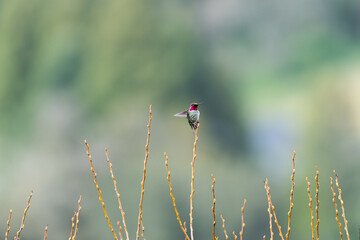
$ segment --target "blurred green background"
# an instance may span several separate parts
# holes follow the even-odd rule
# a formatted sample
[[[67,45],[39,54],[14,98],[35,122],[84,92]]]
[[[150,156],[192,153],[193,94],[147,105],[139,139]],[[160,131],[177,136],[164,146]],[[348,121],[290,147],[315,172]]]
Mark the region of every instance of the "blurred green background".
[[[172,114],[185,110],[191,102],[201,101],[201,122],[197,152],[194,206],[195,239],[210,239],[212,223],[211,206],[211,172],[216,178],[217,235],[223,239],[220,214],[225,217],[228,233],[240,231],[242,201],[247,198],[245,239],[261,239],[264,234],[269,235],[266,193],[263,184],[267,176],[280,224],[286,229],[293,150],[297,150],[294,201],[291,238],[297,240],[311,237],[310,222],[305,177],[310,176],[313,194],[315,166],[320,170],[320,238],[339,239],[329,183],[334,168],[339,174],[351,237],[356,239],[360,220],[360,9],[359,0],[279,1],[237,0],[181,1],[177,0],[159,1],[76,1],[14,0],[0,3],[0,233],[5,233],[9,208],[13,210],[11,236],[17,231],[31,188],[34,193],[22,235],[26,239],[41,239],[47,223],[49,239],[65,239],[69,236],[72,218],[80,193],[83,197],[78,239],[112,239],[94,186],[84,140],[89,142],[103,196],[113,225],[121,217],[103,149],[108,148],[118,185],[131,237],[135,237],[149,105],[153,107],[153,119],[151,127],[150,152],[144,200],[144,224],[146,239],[183,239],[169,196],[163,152],[168,154],[175,196],[182,220],[188,221],[193,134],[185,119],[174,118]]]

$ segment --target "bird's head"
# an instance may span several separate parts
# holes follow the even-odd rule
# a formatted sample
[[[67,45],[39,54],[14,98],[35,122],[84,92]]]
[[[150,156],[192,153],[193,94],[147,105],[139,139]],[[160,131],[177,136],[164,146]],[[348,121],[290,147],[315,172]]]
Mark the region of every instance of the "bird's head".
[[[190,111],[195,110],[199,110],[198,109],[199,104],[202,104],[200,103],[192,103],[190,106],[189,112]]]

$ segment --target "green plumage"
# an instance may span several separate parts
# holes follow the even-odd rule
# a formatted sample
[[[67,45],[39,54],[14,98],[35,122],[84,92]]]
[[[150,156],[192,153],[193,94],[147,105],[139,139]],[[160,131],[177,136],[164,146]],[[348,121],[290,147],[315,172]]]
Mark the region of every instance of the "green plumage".
[[[187,111],[187,117],[189,124],[193,130],[196,130],[198,125],[199,121],[200,112],[197,110],[193,110],[191,111]]]

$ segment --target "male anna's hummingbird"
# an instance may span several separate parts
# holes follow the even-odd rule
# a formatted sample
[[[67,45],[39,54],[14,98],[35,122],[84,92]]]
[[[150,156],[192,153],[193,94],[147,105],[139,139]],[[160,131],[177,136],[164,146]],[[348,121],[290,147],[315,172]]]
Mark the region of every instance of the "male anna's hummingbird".
[[[198,105],[201,103],[192,103],[189,108],[188,110],[176,114],[173,116],[179,117],[183,117],[188,119],[189,124],[193,130],[194,132],[197,128],[199,123],[200,112],[198,109]]]

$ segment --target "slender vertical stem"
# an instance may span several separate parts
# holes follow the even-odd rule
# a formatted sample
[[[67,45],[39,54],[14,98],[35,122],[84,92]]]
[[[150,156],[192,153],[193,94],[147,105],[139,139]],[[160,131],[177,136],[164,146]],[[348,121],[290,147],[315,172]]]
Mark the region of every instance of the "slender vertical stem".
[[[123,240],[122,233],[122,228],[119,221],[117,221],[118,228],[119,230],[119,234],[120,240]]]
[[[147,139],[145,147],[145,157],[144,161],[143,178],[141,184],[141,193],[139,207],[139,212],[137,230],[136,235],[136,239],[139,240],[139,235],[140,237],[139,231],[140,233],[140,227],[142,220],[142,215],[143,211],[142,209],[144,193],[144,187],[146,176],[146,169],[147,161],[149,154],[148,150],[150,134],[150,126],[152,118],[152,114],[151,110],[152,106],[150,104],[149,111],[149,121],[147,127]]]
[[[29,198],[28,196],[27,204],[26,208],[25,208],[21,223],[21,225],[19,231],[17,233],[16,237],[13,238],[17,240],[21,239],[20,238],[20,235],[24,227],[25,220],[27,212],[30,207],[30,202],[33,194],[33,190],[32,189]]]
[[[273,236],[274,234],[272,228],[272,218],[273,216],[271,212],[272,206],[271,198],[270,196],[268,184],[268,180],[266,177],[265,184],[265,189],[267,193],[268,201],[268,205],[269,221],[270,236],[270,240],[273,240]],[[264,234],[264,238],[265,240],[265,236]]]
[[[290,208],[288,212],[288,225],[286,237],[286,240],[290,239],[289,238],[290,231],[291,219],[292,210],[294,205],[293,202],[293,196],[295,184],[294,178],[295,174],[295,158],[296,152],[294,151],[292,159],[293,165],[293,169],[291,178],[292,184],[291,190],[290,193]]]
[[[92,158],[89,150],[89,146],[86,140],[85,139],[85,143],[87,150],[87,154],[90,162],[91,168],[92,169],[90,169],[92,173],[94,178],[94,182],[96,186],[98,192],[99,198],[99,202],[100,200],[104,213],[105,217],[108,223],[110,229],[113,235],[115,240],[119,240],[118,239],[112,226],[111,222],[109,218],[106,210],[104,201],[103,200],[101,191],[99,186],[97,180],[96,174],[94,169],[93,164]]]
[[[10,229],[10,223],[12,215],[12,209],[10,209],[9,216],[7,223],[7,230],[5,234],[5,240],[9,239],[8,238],[8,236]]]
[[[215,189],[214,191],[215,183],[215,177],[214,179],[213,174],[211,174],[212,182],[212,188],[211,186],[212,192],[213,204],[212,208],[213,222],[213,231],[212,229],[213,240],[216,240],[215,229],[216,222],[215,205],[216,201],[215,196]]]
[[[188,240],[189,240],[188,233],[187,235],[186,223],[182,224],[182,222],[179,215],[176,205],[175,198],[173,194],[172,183],[171,185],[170,175],[170,171],[168,165],[168,157],[165,151],[164,155],[165,157],[165,164],[167,172],[167,180],[169,185],[171,200],[172,198],[173,205],[177,219],[182,230],[185,236],[185,239]]]
[[[336,220],[338,224],[339,228],[339,232],[341,240],[343,240],[343,236],[342,231],[341,224],[339,219],[337,206],[336,201],[336,194],[333,187],[333,180],[331,176],[330,179],[330,184],[333,196],[332,202],[333,200],[336,216]]]
[[[350,240],[347,224],[348,224],[348,222],[345,216],[345,212],[344,203],[342,199],[342,191],[339,185],[338,176],[336,172],[335,173],[335,169],[333,172],[334,172],[336,179],[336,184],[338,191],[338,198],[340,202],[342,211],[342,215],[344,222],[344,227],[347,237],[348,240]]]
[[[268,200],[269,204],[269,208],[271,208],[273,213],[275,223],[277,226],[279,231],[279,235],[282,240],[284,240],[284,238],[282,234],[281,227],[277,219],[277,218],[274,205],[272,203],[270,192],[269,193],[270,187],[268,185],[268,179],[266,178],[265,184],[265,188],[267,192]],[[270,215],[270,225],[271,223],[271,216],[273,215]],[[271,226],[270,227],[271,229]]]
[[[126,239],[129,240],[129,237],[126,224],[125,217],[125,213],[122,207],[120,196],[120,195],[117,188],[117,184],[113,173],[112,164],[109,159],[109,157],[107,149],[105,149],[106,156],[107,158],[107,162],[109,166],[114,186],[114,189],[118,199],[118,203],[120,211],[122,216],[122,220],[124,228],[125,233],[126,235]],[[122,239],[122,236],[121,237]]]
[[[319,240],[319,225],[320,221],[319,216],[319,203],[320,205],[319,196],[319,186],[320,186],[319,182],[318,178],[319,180],[319,172],[316,166],[316,174],[315,178],[316,184],[316,192],[315,196],[316,202],[316,220],[317,218],[316,224],[317,236],[317,240]]]
[[[193,229],[193,205],[194,187],[194,178],[195,170],[194,166],[196,157],[196,146],[198,139],[198,137],[199,123],[198,126],[195,131],[195,137],[193,151],[193,159],[191,163],[192,171],[191,186],[190,203],[190,226],[191,240],[194,240]]]
[[[242,216],[242,228],[240,232],[240,240],[243,240],[243,236],[245,224],[244,217],[244,211],[246,204],[246,199],[244,199],[243,207],[241,208]]]
[[[307,188],[309,200],[309,205],[311,217],[311,221],[310,225],[311,223],[312,236],[312,240],[314,240],[314,223],[313,221],[314,219],[312,205],[312,200],[310,190],[310,183],[308,179],[308,177],[306,177],[307,184],[308,186]]]
[[[221,218],[223,223],[222,226],[224,231],[225,239],[228,240],[228,237],[225,225],[225,220],[222,216],[221,214],[220,216]]]
[[[78,212],[75,211],[73,216],[71,220],[71,229],[70,236],[68,240],[72,240],[73,235],[74,233],[75,221],[76,213]]]
[[[47,238],[47,235],[48,227],[47,224],[45,228],[44,240],[48,239]]]
[[[72,238],[72,240],[75,240],[76,238],[77,233],[78,231],[79,215],[82,208],[81,205],[82,196],[80,195],[78,202],[78,211],[76,213],[76,218],[75,227],[74,234]]]

